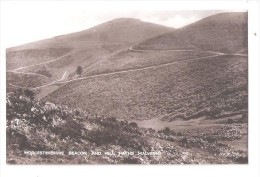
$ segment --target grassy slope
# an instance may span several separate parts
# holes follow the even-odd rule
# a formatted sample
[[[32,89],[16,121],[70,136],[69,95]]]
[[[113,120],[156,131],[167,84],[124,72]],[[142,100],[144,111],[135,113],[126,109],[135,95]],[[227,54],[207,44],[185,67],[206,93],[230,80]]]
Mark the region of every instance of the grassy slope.
[[[135,48],[150,49],[172,49],[189,48],[215,51],[227,53],[236,53],[242,50],[247,48],[247,13],[223,13],[208,17],[199,21],[179,29],[173,32],[156,37],[148,40],[135,47]]]
[[[43,62],[51,60],[64,55],[68,53],[71,49],[69,48],[49,48],[43,49],[39,48],[41,49],[29,49],[14,51],[7,52],[7,57],[6,55],[7,61],[7,69],[12,70],[10,69],[15,69],[21,67],[29,65],[38,64],[39,62]]]
[[[52,79],[45,77],[37,75],[30,75],[18,73],[7,73],[7,92],[10,92],[16,90],[17,88],[13,86],[9,85],[9,83],[10,83],[17,86],[32,88],[42,85],[47,84],[52,82]]]
[[[152,66],[156,66],[164,64],[169,63],[188,60],[198,58],[215,55],[201,51],[132,51],[126,50],[128,51],[123,51],[115,55],[113,55],[105,60],[101,62],[94,68],[84,73],[84,75],[91,75],[103,73],[107,73],[132,69],[143,68]]]
[[[148,119],[157,118],[169,120],[179,119],[190,119],[205,116],[211,118],[228,115],[233,113],[240,114],[247,111],[247,61],[246,57],[232,56],[219,56],[219,57],[187,62],[182,62],[172,65],[145,70],[97,77],[70,83],[43,99],[58,103],[62,103],[74,107],[81,107],[85,109],[89,109],[95,113],[119,117],[126,119]]]

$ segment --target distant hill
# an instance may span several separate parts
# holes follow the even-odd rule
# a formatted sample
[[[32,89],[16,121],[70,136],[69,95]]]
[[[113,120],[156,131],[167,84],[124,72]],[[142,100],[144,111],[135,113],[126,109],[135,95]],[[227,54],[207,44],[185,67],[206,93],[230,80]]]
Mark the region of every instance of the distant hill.
[[[110,55],[112,55],[128,48],[137,42],[142,41],[155,36],[159,35],[175,29],[155,24],[139,21],[141,20],[126,18],[122,18],[113,20],[83,31],[59,36],[52,38],[31,43],[15,47],[9,48],[6,51],[7,63],[7,71],[16,70],[25,73],[31,73],[42,74],[54,80],[60,79],[66,71],[68,79],[74,77],[77,66],[81,65],[85,71],[93,67],[96,63]],[[8,80],[12,80],[14,85],[15,85],[21,81],[14,80],[19,77],[12,78],[15,76],[14,75],[8,75]],[[30,75],[25,78],[29,79],[34,75]],[[43,82],[37,82],[38,85]]]
[[[127,50],[111,56],[100,62],[94,67],[86,71],[83,75],[86,79],[67,82],[64,86],[48,95],[42,100],[58,103],[62,103],[74,107],[82,107],[96,113],[128,119],[152,119],[157,118],[167,120],[181,119],[186,120],[203,117],[213,118],[234,114],[240,116],[247,111],[247,56],[225,55],[206,51],[216,51],[230,53],[247,52],[241,48],[246,47],[242,41],[248,34],[241,34],[242,26],[242,19],[247,15],[244,13],[225,13],[212,16],[174,32],[170,33],[148,40],[142,44],[150,43],[152,45],[143,45],[145,50]],[[175,45],[174,40],[170,41],[172,36],[181,41]],[[230,40],[219,40],[225,38],[224,33],[227,38],[230,33]],[[176,51],[172,50],[162,51],[166,49],[185,49]],[[201,31],[201,38],[197,37],[198,30]],[[189,39],[195,43],[187,44]],[[231,40],[233,45],[226,46]],[[184,50],[186,49],[197,49],[196,51]],[[213,24],[220,24],[212,29]],[[231,34],[231,26],[235,26]],[[139,48],[134,45],[134,49]],[[241,25],[241,29],[237,27]]]
[[[86,30],[81,31],[73,33],[63,35],[52,38],[34,42],[19,46],[14,47],[7,49],[7,51],[20,50],[20,49],[49,47],[60,46],[68,46],[72,47],[81,48],[83,42],[103,42],[126,43],[131,43],[138,42],[160,35],[170,31],[174,30],[174,28],[167,27],[160,25],[155,24],[141,21],[141,20],[129,18],[119,18],[101,24]]]
[[[171,120],[178,118],[187,120],[203,116],[210,117],[222,116],[226,114],[243,114],[247,109],[247,56],[239,56],[217,55],[206,52],[210,50],[228,53],[232,52],[236,53],[240,51],[245,52],[246,44],[243,40],[248,35],[241,32],[246,30],[246,13],[222,13],[204,19],[181,29],[154,38],[139,44],[149,51],[140,51],[130,50],[133,43],[127,44],[123,43],[115,44],[111,38],[103,38],[107,42],[95,43],[84,43],[84,36],[93,33],[93,42],[96,33],[100,34],[104,31],[111,32],[113,28],[131,31],[136,34],[139,28],[130,28],[127,24],[147,24],[138,20],[120,19],[114,20],[85,31],[58,37],[55,40],[65,40],[59,43],[67,52],[60,60],[19,70],[23,72],[36,73],[46,80],[48,76],[51,80],[62,80],[64,84],[55,85],[53,90],[48,85],[49,93],[42,89],[40,98],[60,104],[66,104],[72,107],[81,107],[90,110],[95,113],[118,117],[125,119],[150,119],[157,118]],[[77,80],[76,69],[79,64],[83,67],[83,77],[90,78]],[[198,49],[198,51],[160,51],[166,49]],[[74,48],[68,52],[69,45]],[[42,61],[42,56],[39,56],[39,61]],[[178,43],[172,39],[179,39]],[[226,45],[231,41],[233,45]],[[119,34],[114,36],[114,41]],[[14,83],[14,79],[8,78]],[[69,42],[64,41],[70,38]],[[118,41],[123,41],[121,37]],[[134,49],[139,48],[134,45]]]
[[[155,24],[144,22],[140,20],[127,18],[119,18],[99,25],[89,29],[82,31],[69,34],[63,35],[48,39],[34,42],[26,44],[19,46],[8,48],[6,53],[7,61],[7,69],[17,69],[15,68],[31,65],[49,61],[58,57],[61,57],[69,53],[75,53],[84,51],[86,53],[91,52],[94,48],[98,55],[100,49],[105,50],[109,53],[113,52],[126,47],[133,45],[133,43],[145,40],[165,33],[175,29]],[[75,57],[74,60],[78,60]],[[94,56],[96,54],[91,54]]]
[[[145,40],[165,33],[168,31],[172,31],[174,29],[172,28],[171,28],[155,24],[141,21],[142,20],[127,18],[119,18],[107,22],[84,31],[79,32],[57,37],[58,39],[67,40],[65,39],[84,41],[84,40],[95,41],[118,42],[122,42],[131,43]]]
[[[222,13],[205,18],[199,21],[174,31],[148,40],[134,47],[137,49],[187,49],[197,49],[228,53],[236,53],[242,51],[246,52],[247,46],[247,13],[236,12],[232,13]]]

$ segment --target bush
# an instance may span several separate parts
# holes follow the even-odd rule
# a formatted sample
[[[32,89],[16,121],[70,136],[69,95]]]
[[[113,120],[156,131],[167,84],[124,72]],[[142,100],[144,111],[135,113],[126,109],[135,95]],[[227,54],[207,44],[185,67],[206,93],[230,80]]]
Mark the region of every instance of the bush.
[[[170,134],[171,132],[171,131],[169,127],[164,127],[166,128],[162,131],[166,134]]]
[[[150,149],[148,142],[143,136],[143,132],[138,127],[136,123],[129,123],[126,121],[119,121],[114,117],[107,117],[94,115],[93,117],[89,118],[90,114],[76,109],[70,109],[66,106],[56,105],[48,102],[44,103],[34,100],[34,92],[27,90],[18,90],[8,96],[6,100],[7,108],[7,125],[8,147],[17,148],[20,150],[29,149],[39,150],[56,149],[63,149],[67,147],[73,148],[74,147],[84,147],[81,142],[86,142],[95,143],[96,146],[117,145],[126,148],[130,148],[136,150],[145,150]],[[90,129],[86,129],[84,123],[87,123],[93,127]]]
[[[33,100],[35,97],[35,93],[32,91],[28,89],[27,89],[25,90],[24,91],[24,95],[30,99]]]
[[[56,144],[57,148],[62,148],[65,143],[60,143],[66,138],[68,140],[80,142],[83,137],[82,134],[85,130],[83,123],[77,119],[78,112],[64,107],[55,105],[51,103],[42,103],[34,100],[34,93],[29,90],[22,90],[20,89],[7,96],[6,100],[7,108],[7,146],[12,147],[18,147],[19,150],[28,149],[53,149],[52,145]],[[60,142],[57,144],[58,139]]]
[[[87,138],[90,142],[94,143],[98,146],[106,145],[111,144],[118,145],[125,148],[132,148],[138,150],[150,149],[147,147],[149,146],[147,142],[144,137],[141,136],[138,131],[134,132],[132,130],[130,125],[125,125],[121,122],[122,123],[118,122],[112,125],[109,119],[105,120],[102,121],[103,125],[111,125],[109,126],[103,126],[99,128],[89,131],[88,134]]]
[[[129,125],[136,128],[137,126],[138,128],[137,123],[133,122],[132,121]]]

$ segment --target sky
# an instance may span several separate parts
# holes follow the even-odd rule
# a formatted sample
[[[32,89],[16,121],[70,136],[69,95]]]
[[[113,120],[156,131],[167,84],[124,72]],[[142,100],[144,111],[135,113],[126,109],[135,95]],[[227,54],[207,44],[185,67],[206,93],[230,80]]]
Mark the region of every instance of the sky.
[[[181,11],[178,9],[174,8],[173,4],[149,2],[140,2],[136,1],[131,3],[119,2],[114,1],[110,2],[94,1],[96,2],[84,1],[50,1],[4,1],[2,8],[2,16],[5,35],[5,39],[6,47],[11,47],[35,41],[74,32],[84,30],[97,25],[116,18],[135,18],[144,21],[164,25],[170,27],[179,28],[211,15],[223,12],[226,10],[198,10],[187,10]]]

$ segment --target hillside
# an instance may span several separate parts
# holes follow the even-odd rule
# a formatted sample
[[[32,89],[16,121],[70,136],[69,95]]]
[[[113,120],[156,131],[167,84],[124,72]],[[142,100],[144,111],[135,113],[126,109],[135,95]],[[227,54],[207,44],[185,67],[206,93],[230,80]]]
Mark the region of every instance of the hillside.
[[[12,69],[20,67],[34,64],[38,62],[47,61],[64,55],[71,51],[86,50],[92,46],[96,47],[103,46],[109,51],[113,51],[117,49],[117,46],[133,44],[133,43],[147,39],[167,32],[174,29],[150,23],[145,22],[135,19],[116,19],[86,30],[74,33],[64,35],[19,46],[10,48],[7,49],[7,68]],[[23,62],[21,64],[21,57]]]
[[[120,72],[108,72],[104,74],[89,76],[84,79],[76,80],[67,83],[59,89],[42,99],[56,103],[62,103],[74,107],[80,107],[85,109],[89,109],[94,113],[112,116],[130,120],[137,119],[141,120],[158,118],[170,121],[177,119],[188,120],[203,117],[210,119],[216,119],[222,117],[229,117],[233,115],[242,116],[242,114],[247,112],[247,58],[239,56],[230,56],[218,56],[193,60],[185,60],[143,69],[127,70]]]
[[[43,41],[26,46],[20,51],[43,50],[39,55],[31,53],[32,58],[25,61],[28,66],[24,66],[22,62],[18,63],[13,59],[9,67],[21,67],[8,71],[7,81],[18,85],[36,87],[30,89],[34,92],[19,90],[9,87],[10,91],[7,98],[8,126],[9,136],[18,132],[14,142],[10,142],[9,162],[22,163],[47,162],[41,157],[36,159],[25,157],[18,153],[19,159],[15,160],[14,150],[18,143],[23,143],[18,139],[23,139],[27,141],[26,147],[38,150],[47,149],[64,150],[64,147],[70,146],[77,150],[87,151],[91,150],[102,151],[108,150],[125,151],[148,151],[152,149],[159,150],[165,153],[159,157],[144,157],[138,156],[134,159],[127,157],[88,156],[84,159],[69,157],[62,160],[47,159],[53,163],[130,163],[160,164],[169,163],[247,163],[248,111],[248,69],[246,17],[248,13],[223,13],[208,17],[185,27],[168,32],[155,37],[151,34],[157,30],[157,25],[148,28],[154,28],[150,34],[146,27],[151,25],[137,20],[127,19],[119,19],[108,22],[91,29],[77,33],[57,37],[49,43]],[[32,135],[39,126],[38,137],[43,137],[37,141]],[[80,76],[75,73],[78,66],[83,66],[83,72]],[[146,29],[148,35],[144,35],[141,41],[138,31],[144,33],[141,29]],[[112,31],[123,32],[117,35]],[[41,59],[45,52],[49,54]],[[150,35],[152,39],[144,39]],[[51,54],[45,51],[52,50]],[[22,125],[17,127],[16,122]],[[19,148],[23,150],[23,144]],[[87,38],[94,41],[89,42]]]
[[[237,53],[247,48],[247,13],[233,12],[235,13],[223,13],[211,16],[189,25],[181,28],[174,31],[148,40],[134,47],[136,49],[161,49],[165,50],[172,49],[196,49],[227,53]]]
[[[118,18],[120,19],[115,19],[94,27],[87,30],[58,37],[55,39],[64,41],[68,40],[77,41],[93,41],[114,42],[118,42],[133,43],[145,40],[154,37],[158,35],[163,34],[169,31],[173,31],[175,29],[167,27],[142,21],[137,19],[125,18]]]
[[[9,78],[15,75],[16,71],[26,73],[34,73],[44,75],[38,79],[44,78],[45,75],[50,79],[53,80],[61,79],[66,71],[66,79],[70,79],[76,77],[76,73],[75,73],[77,66],[81,65],[86,70],[93,67],[98,62],[107,58],[108,56],[116,54],[121,51],[127,49],[136,42],[144,40],[166,32],[173,29],[170,28],[150,23],[143,22],[136,19],[116,19],[86,30],[70,34],[60,36],[15,47],[7,49],[6,58],[7,56],[7,69],[9,72],[13,72],[13,75],[8,75],[8,80],[13,80],[12,85],[18,85],[19,81],[17,83],[14,78]],[[40,86],[40,81],[38,85],[33,82],[33,86]],[[34,75],[30,74],[28,78]]]
[[[239,123],[227,125],[221,124],[219,128],[214,128],[191,131],[185,131],[171,130],[167,128],[158,131],[138,127],[136,123],[132,123],[112,117],[97,116],[80,109],[72,109],[62,105],[58,105],[48,102],[39,102],[34,99],[34,93],[28,90],[18,90],[9,95],[6,100],[7,110],[7,163],[10,164],[191,164],[247,163],[248,154],[246,150],[242,150],[231,144],[242,140],[246,134],[247,125]],[[63,152],[63,154],[51,155],[50,152]],[[92,152],[100,152],[100,155],[92,154]]]
[[[7,49],[7,53],[13,51],[17,51],[27,49],[34,49],[45,48],[66,46],[70,48],[80,48],[86,45],[92,44],[100,42],[115,43],[133,43],[142,41],[165,33],[174,30],[174,28],[171,28],[160,25],[155,24],[141,21],[141,20],[129,18],[119,18],[101,24],[85,30],[73,33],[63,35],[51,38],[22,45],[13,47]]]
[[[142,120],[147,119],[158,119],[172,121],[177,119],[188,120],[204,117],[210,119],[214,119],[223,117],[228,118],[233,116],[242,117],[247,111],[247,56],[231,55],[223,53],[216,53],[201,49],[185,50],[164,50],[155,49],[144,50],[129,49],[120,52],[105,59],[83,73],[83,78],[79,80],[72,80],[64,83],[62,87],[44,98],[42,100],[49,100],[56,103],[64,103],[71,106],[80,107],[87,109],[91,109],[95,113],[118,117],[131,120],[136,119]],[[188,26],[187,29],[192,30],[190,26],[194,26],[195,34],[197,31],[197,26],[205,27],[207,32],[211,32],[208,29],[215,21],[221,24],[226,25],[240,24],[239,19],[235,19],[240,13],[225,13],[210,17]],[[217,35],[221,36],[223,30],[212,30],[212,36]],[[209,40],[207,46],[216,45],[213,40],[210,44]],[[228,16],[219,22],[220,17]],[[168,35],[161,35],[158,39],[162,37]],[[236,38],[243,38],[243,35]],[[232,41],[235,47],[236,42]],[[235,33],[232,35],[239,35]]]

